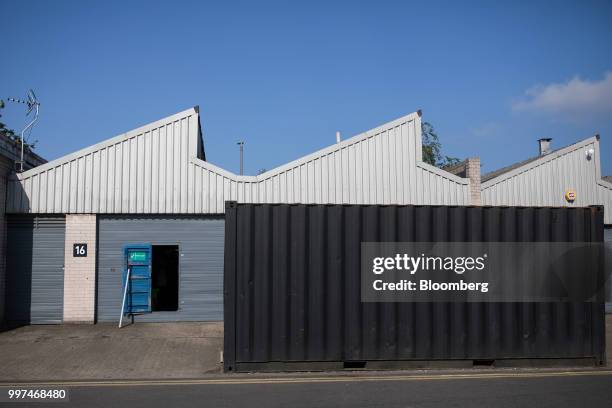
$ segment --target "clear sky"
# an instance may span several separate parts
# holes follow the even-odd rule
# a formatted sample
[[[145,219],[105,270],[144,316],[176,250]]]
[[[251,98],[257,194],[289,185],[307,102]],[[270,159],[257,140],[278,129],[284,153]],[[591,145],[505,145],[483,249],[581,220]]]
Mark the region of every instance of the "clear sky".
[[[458,157],[481,156],[484,172],[536,155],[539,137],[552,137],[555,148],[601,133],[602,173],[612,174],[612,1],[411,2],[270,2],[108,1],[0,1],[1,36],[0,41],[0,98],[24,96],[28,88],[34,88],[42,104],[41,117],[32,137],[39,140],[37,152],[50,160],[198,104],[200,109],[208,161],[238,173],[239,151],[235,141],[245,139],[245,174],[256,174],[260,168],[269,169],[334,143],[337,129],[346,138],[421,108],[424,120],[431,122],[440,135],[445,154]],[[2,120],[18,131],[25,122],[23,107],[7,105]]]

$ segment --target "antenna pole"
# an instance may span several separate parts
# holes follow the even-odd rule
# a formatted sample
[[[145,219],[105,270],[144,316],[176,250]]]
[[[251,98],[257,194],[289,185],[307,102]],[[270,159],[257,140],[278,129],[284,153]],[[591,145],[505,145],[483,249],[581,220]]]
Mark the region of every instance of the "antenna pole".
[[[244,150],[243,152],[244,141],[240,141],[237,143],[240,147],[240,175],[244,175],[243,162]]]
[[[19,172],[23,172],[25,162],[24,158],[25,142],[25,136],[26,132],[32,128],[37,121],[39,117],[39,108],[40,104],[37,99],[33,91],[30,89],[28,93],[27,100],[23,100],[14,98],[6,98],[10,101],[15,103],[19,103],[27,105],[28,109],[26,113],[27,117],[35,107],[35,114],[33,119],[21,132],[20,137],[21,147],[20,151]]]
[[[37,122],[39,114],[39,103],[35,103],[35,115],[33,120],[22,130],[21,135],[21,145],[20,166],[20,172],[24,172],[24,156],[25,132],[29,129]]]

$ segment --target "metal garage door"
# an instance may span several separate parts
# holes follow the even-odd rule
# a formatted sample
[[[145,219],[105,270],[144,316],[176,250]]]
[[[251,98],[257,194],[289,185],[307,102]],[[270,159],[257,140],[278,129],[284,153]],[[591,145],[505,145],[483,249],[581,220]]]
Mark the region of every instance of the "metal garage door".
[[[97,319],[99,321],[118,321],[121,307],[122,293],[123,246],[127,244],[148,243],[155,245],[179,245],[179,288],[178,311],[155,312],[136,316],[135,321],[220,321],[223,317],[223,262],[224,240],[224,218],[208,216],[99,216],[98,221]]]
[[[606,263],[608,282],[607,280],[606,305],[606,313],[612,313],[612,250],[612,228],[606,228],[604,231],[604,240],[606,244],[607,248],[606,255]]]
[[[6,314],[8,322],[40,324],[61,323],[63,315],[64,253],[65,239],[65,220],[63,216],[55,217],[7,216],[7,251]]]

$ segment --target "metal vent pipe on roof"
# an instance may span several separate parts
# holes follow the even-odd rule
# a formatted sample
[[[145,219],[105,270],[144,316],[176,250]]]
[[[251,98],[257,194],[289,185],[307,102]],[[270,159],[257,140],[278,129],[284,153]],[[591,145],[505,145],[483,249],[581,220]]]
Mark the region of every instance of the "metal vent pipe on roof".
[[[240,175],[242,175],[244,174],[244,170],[243,166],[244,162],[244,141],[240,141],[236,143],[240,146]]]
[[[542,139],[538,139],[539,149],[539,155],[542,156],[547,154],[551,152],[551,142],[552,138],[540,138]]]

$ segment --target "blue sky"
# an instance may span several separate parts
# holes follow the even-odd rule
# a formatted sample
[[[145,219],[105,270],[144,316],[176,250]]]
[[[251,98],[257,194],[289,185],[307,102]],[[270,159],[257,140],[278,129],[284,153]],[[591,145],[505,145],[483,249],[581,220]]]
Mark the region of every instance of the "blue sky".
[[[333,143],[338,129],[346,138],[418,109],[423,109],[423,119],[432,123],[440,135],[445,154],[458,157],[481,156],[484,172],[536,155],[538,137],[552,137],[554,148],[600,133],[603,174],[612,174],[612,1],[552,2],[332,2],[140,2],[14,1],[0,0],[1,39],[0,98],[23,96],[28,88],[34,88],[42,104],[41,119],[32,137],[40,140],[36,151],[50,160],[187,108],[199,104],[208,161],[237,173],[239,166],[237,140],[245,139],[245,174],[254,174],[261,168],[270,169]],[[18,131],[25,121],[22,107],[7,105],[2,120]]]

